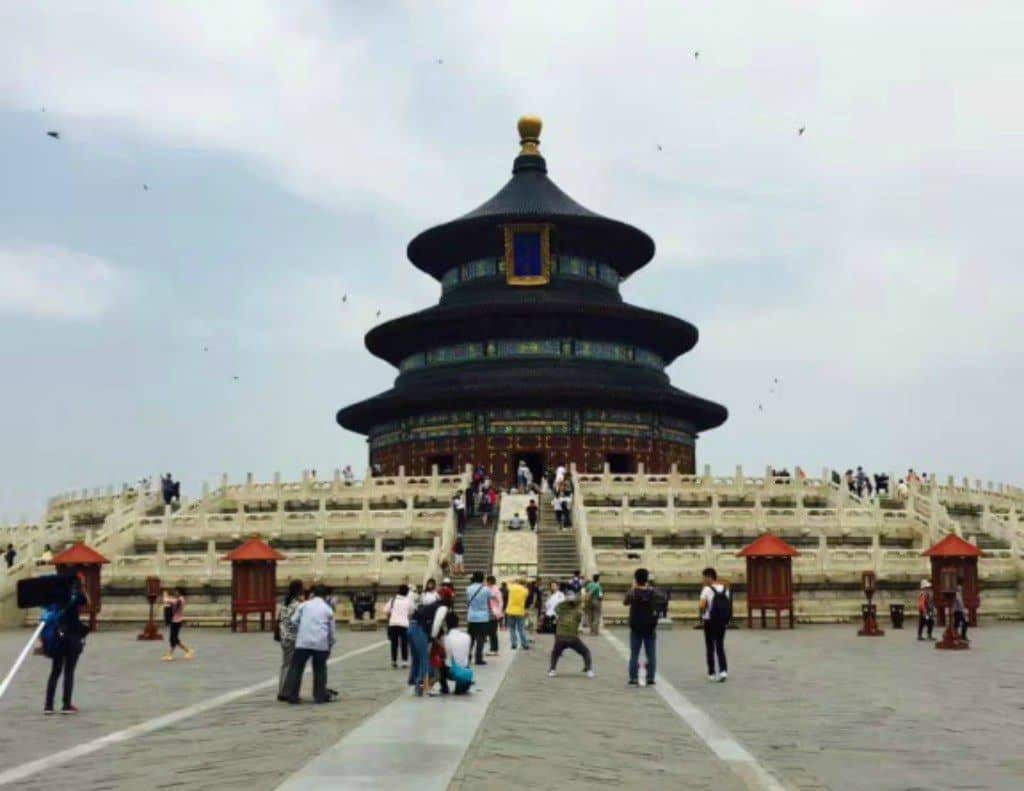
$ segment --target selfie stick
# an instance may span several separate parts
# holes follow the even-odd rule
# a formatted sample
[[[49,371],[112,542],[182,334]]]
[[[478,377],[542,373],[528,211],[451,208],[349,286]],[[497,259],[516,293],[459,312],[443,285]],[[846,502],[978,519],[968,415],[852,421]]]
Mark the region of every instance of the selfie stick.
[[[14,665],[0,684],[0,697],[2,697],[22,664],[31,651],[36,640],[43,629],[45,624],[41,621],[29,641],[22,650]]]

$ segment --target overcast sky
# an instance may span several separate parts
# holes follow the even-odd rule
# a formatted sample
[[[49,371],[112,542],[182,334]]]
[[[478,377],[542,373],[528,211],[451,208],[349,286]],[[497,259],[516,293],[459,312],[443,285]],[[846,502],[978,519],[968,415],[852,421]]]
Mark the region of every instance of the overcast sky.
[[[435,303],[440,286],[407,263],[404,246],[419,230],[472,209],[504,185],[517,149],[515,121],[524,112],[543,116],[542,148],[554,181],[585,206],[640,226],[656,240],[657,258],[622,287],[628,301],[692,320],[702,331],[699,345],[669,369],[675,385],[728,405],[731,418],[698,442],[698,465],[762,470],[766,464],[924,470],[1022,483],[1024,279],[1020,200],[1024,154],[1024,7],[1019,2],[785,3],[409,3],[105,3],[7,3],[0,38],[0,514],[38,516],[46,496],[67,488],[112,484],[170,469],[191,493],[220,474],[297,477],[301,469],[365,465],[365,441],[334,424],[337,408],[388,388],[396,372],[362,347],[378,309],[388,319]]]

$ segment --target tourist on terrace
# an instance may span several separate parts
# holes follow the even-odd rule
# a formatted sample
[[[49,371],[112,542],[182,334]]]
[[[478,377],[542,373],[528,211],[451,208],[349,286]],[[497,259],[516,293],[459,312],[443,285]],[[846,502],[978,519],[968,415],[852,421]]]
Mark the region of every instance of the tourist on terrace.
[[[451,578],[446,577],[442,579],[441,584],[438,589],[438,594],[440,598],[454,601],[455,595],[455,590]]]
[[[909,487],[903,479],[899,479],[896,490],[897,501],[904,502],[909,498]]]
[[[457,535],[452,547],[453,563],[453,573],[457,575],[464,573],[464,543],[461,535]]]
[[[461,490],[455,493],[452,500],[452,505],[456,518],[456,530],[459,535],[464,534],[466,527],[466,504]]]
[[[297,627],[292,618],[298,608],[303,605],[304,586],[301,580],[292,580],[289,584],[287,593],[278,612],[277,627],[282,653],[282,662],[279,674],[279,685],[277,699],[281,701],[286,701],[286,680],[294,654],[297,631]]]
[[[433,578],[429,578],[426,583],[424,590],[420,598],[420,606],[425,606],[435,603],[439,597],[437,590],[437,581]]]
[[[523,650],[529,650],[530,642],[526,634],[525,621],[531,593],[523,583],[523,579],[516,577],[508,587],[505,612],[508,623],[510,643],[513,652],[520,644]]]
[[[284,699],[291,704],[298,704],[302,678],[307,662],[312,658],[313,670],[313,697],[315,703],[327,703],[333,698],[327,686],[327,660],[336,640],[335,611],[323,600],[327,589],[322,585],[317,585],[313,590],[313,597],[294,612],[291,618],[297,630],[294,654],[285,683]]]
[[[346,465],[342,472],[343,479],[346,484],[352,484],[354,481],[354,474],[351,465]]]
[[[717,574],[715,568],[707,567],[702,572],[704,586],[700,594],[699,604],[704,632],[709,681],[726,682],[728,675],[727,661],[724,646],[725,633],[732,615],[731,595],[725,585],[717,582]],[[719,671],[716,675],[715,664],[716,657]]]
[[[907,478],[906,478],[908,485],[916,484],[920,484],[921,480],[911,467],[908,471]]]
[[[875,491],[878,495],[880,497],[884,491],[887,497],[889,494],[889,475],[883,473],[883,474],[874,474],[875,487]]]
[[[490,646],[489,656],[499,656],[499,646],[498,639],[499,625],[504,616],[504,600],[495,576],[489,575],[487,579],[487,587],[491,594],[489,602],[490,612],[490,620],[488,624],[488,634]]]
[[[855,490],[858,496],[859,497],[863,497],[867,481],[867,476],[862,467],[858,465],[854,478]]]
[[[638,568],[634,574],[634,584],[624,598],[624,604],[629,606],[630,656],[628,665],[629,685],[635,686],[639,684],[639,655],[642,647],[647,662],[646,682],[649,687],[655,683],[656,669],[656,631],[661,594],[649,585],[649,572],[644,568]]]
[[[386,604],[385,611],[388,617],[388,638],[390,642],[391,662],[392,669],[397,667],[399,646],[401,650],[401,667],[405,668],[408,664],[408,631],[411,615],[414,609],[412,601],[409,597],[409,587],[406,583],[399,586],[397,594]]]
[[[443,639],[445,656],[446,672],[454,682],[453,694],[458,695],[467,694],[472,686],[474,678],[470,662],[471,639],[465,631],[458,628],[459,624],[458,616],[453,612],[448,612],[446,618],[446,633]]]
[[[14,564],[17,554],[13,544],[9,543],[4,555],[4,559],[9,570]]]
[[[411,661],[408,682],[416,696],[423,696],[426,691],[425,687],[430,667],[430,643],[441,635],[447,615],[452,605],[452,599],[445,594],[444,598],[439,596],[429,604],[421,604],[411,616],[408,637],[411,650]]]
[[[927,628],[927,640],[933,640],[933,630],[935,622],[936,610],[935,598],[930,580],[922,580],[917,604],[919,616],[917,634],[917,640],[924,640],[923,631]]]
[[[531,499],[526,509],[527,518],[531,530],[535,531],[536,529],[538,517],[538,507],[535,499]]]
[[[71,580],[70,599],[64,606],[57,617],[57,638],[52,644],[48,654],[52,661],[50,674],[47,681],[44,714],[52,714],[57,683],[63,673],[62,708],[60,713],[69,715],[78,714],[78,709],[72,703],[74,675],[78,660],[83,650],[85,636],[89,628],[82,624],[79,618],[79,610],[88,604],[88,598],[83,589],[81,575],[72,575]]]
[[[44,549],[41,554],[37,562],[39,565],[52,563],[53,557],[52,549],[49,543],[44,545]]]
[[[591,635],[598,635],[602,616],[603,591],[603,587],[600,582],[600,574],[594,574],[591,582],[586,585],[586,604],[585,611],[586,619]]]
[[[576,592],[569,591],[564,600],[557,605],[556,612],[557,619],[554,642],[550,658],[549,677],[555,677],[558,660],[566,648],[572,649],[582,657],[584,662],[583,672],[590,678],[594,677],[591,654],[588,648],[579,637],[579,632],[582,615],[579,596]]]
[[[168,653],[163,657],[163,661],[173,661],[175,648],[180,647],[185,654],[185,658],[190,660],[194,658],[196,652],[180,641],[180,633],[184,623],[185,603],[184,588],[178,587],[171,592],[165,591],[163,600],[165,608],[169,606],[171,618],[169,626],[169,646]]]
[[[478,666],[487,664],[483,659],[485,644],[489,634],[489,626],[491,618],[490,601],[492,594],[491,590],[484,584],[484,576],[482,572],[474,571],[472,577],[472,583],[466,588],[467,616],[469,633],[473,643],[475,655],[475,661]]]
[[[165,505],[169,505],[174,501],[180,502],[180,483],[173,480],[171,473],[168,472],[165,476],[161,478],[161,489],[163,498]]]
[[[520,460],[518,466],[516,473],[516,482],[518,493],[525,493],[527,486],[527,476],[529,473],[529,469],[526,464],[525,460]]]
[[[513,517],[510,518],[507,526],[509,530],[518,531],[524,529],[526,525],[526,521],[520,516],[519,512],[515,512]]]

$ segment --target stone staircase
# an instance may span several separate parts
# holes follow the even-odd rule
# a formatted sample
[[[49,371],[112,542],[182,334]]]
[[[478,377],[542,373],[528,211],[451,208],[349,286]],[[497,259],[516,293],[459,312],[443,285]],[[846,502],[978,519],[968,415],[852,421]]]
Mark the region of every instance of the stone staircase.
[[[575,533],[574,529],[559,529],[549,497],[545,495],[541,499],[538,524],[538,575],[545,581],[552,579],[563,580],[569,579],[575,570],[580,568]]]
[[[486,576],[492,573],[495,529],[493,520],[486,528],[478,515],[467,520],[466,532],[463,539],[464,547],[464,573],[460,575],[453,575],[452,580],[456,591],[455,610],[462,624],[466,623],[466,587],[470,584],[472,572],[479,571]]]

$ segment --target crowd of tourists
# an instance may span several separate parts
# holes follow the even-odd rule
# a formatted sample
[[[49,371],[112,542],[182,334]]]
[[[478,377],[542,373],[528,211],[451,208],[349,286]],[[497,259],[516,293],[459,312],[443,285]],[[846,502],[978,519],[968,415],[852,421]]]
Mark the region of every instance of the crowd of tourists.
[[[868,474],[860,465],[854,469],[849,467],[841,477],[838,472],[833,472],[833,482],[838,485],[844,485],[851,494],[855,494],[859,499],[887,498],[892,497],[901,502],[906,501],[909,496],[911,486],[928,484],[931,480],[926,472],[919,474],[912,468],[908,469],[906,476],[897,480],[894,488],[887,473],[880,473]]]

